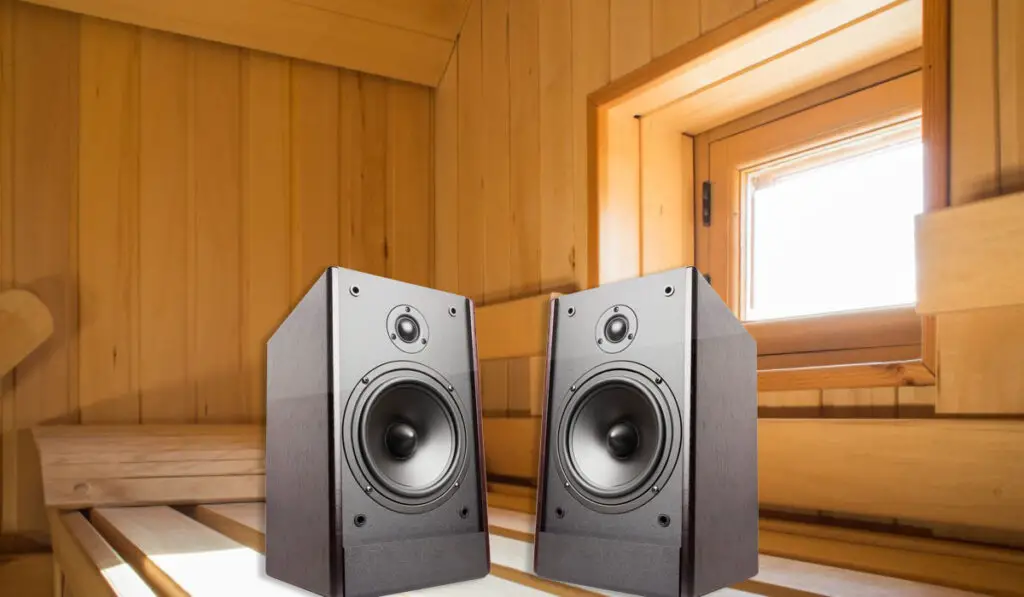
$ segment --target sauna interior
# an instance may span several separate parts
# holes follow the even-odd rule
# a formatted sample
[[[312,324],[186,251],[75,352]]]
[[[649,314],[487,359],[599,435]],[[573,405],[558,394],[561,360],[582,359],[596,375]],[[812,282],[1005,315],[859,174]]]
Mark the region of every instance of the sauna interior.
[[[492,563],[486,594],[602,594],[535,577],[527,557],[505,556],[494,537],[531,552],[550,296],[694,264],[742,321],[758,345],[759,575],[720,595],[1024,595],[1024,0],[0,0],[0,596],[264,594],[209,582],[254,582],[252,565],[204,567],[211,548],[260,557],[266,340],[325,267],[337,265],[465,295],[476,303]],[[193,534],[196,546],[165,557],[162,539]]]

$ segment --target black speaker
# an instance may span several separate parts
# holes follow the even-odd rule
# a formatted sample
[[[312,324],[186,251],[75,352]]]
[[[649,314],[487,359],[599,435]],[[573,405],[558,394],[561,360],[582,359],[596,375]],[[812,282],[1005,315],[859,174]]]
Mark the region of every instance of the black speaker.
[[[546,402],[544,410],[534,566],[538,575],[560,581],[650,596],[702,595],[753,577],[758,571],[757,542],[758,525],[756,430],[757,403],[755,342],[695,268],[683,268],[563,296],[551,302]]]
[[[269,576],[324,596],[357,596],[380,595],[483,577],[488,573],[489,561],[473,303],[464,297],[340,268],[328,268],[272,336],[267,345],[266,520],[266,570]]]

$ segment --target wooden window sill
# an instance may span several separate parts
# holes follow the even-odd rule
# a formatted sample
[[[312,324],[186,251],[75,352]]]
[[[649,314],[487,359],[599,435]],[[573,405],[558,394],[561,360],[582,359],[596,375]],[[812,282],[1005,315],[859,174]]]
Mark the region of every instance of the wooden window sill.
[[[895,386],[922,386],[933,385],[937,382],[934,373],[925,366],[922,359],[881,362],[873,362],[773,369],[758,369],[758,391],[784,391],[810,389],[853,388]]]

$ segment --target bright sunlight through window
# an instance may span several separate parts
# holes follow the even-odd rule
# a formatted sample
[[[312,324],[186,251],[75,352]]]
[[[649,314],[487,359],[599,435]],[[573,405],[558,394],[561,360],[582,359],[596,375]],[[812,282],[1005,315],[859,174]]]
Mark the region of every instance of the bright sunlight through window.
[[[912,127],[903,127],[850,144],[746,172],[745,321],[764,320],[913,304],[916,300],[915,283],[914,218],[923,208],[923,171],[919,121]]]

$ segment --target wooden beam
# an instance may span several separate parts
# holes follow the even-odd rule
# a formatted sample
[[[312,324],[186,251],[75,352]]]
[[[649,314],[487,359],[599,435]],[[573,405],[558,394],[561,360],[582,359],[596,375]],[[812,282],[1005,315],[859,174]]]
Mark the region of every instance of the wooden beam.
[[[919,343],[921,334],[920,318],[911,307],[894,309],[870,310],[850,313],[745,323],[744,328],[756,339],[758,356],[806,352],[813,352],[859,348],[888,347],[915,344]]]
[[[1024,304],[1024,221],[1024,192],[968,204],[918,216],[916,223],[917,276],[918,312],[926,314]]]
[[[81,513],[50,510],[48,514],[54,554],[62,572],[68,583],[78,594],[100,597],[140,597],[156,595],[153,591],[141,578],[102,537]]]
[[[475,314],[478,358],[482,360],[540,356],[544,356],[547,350],[548,324],[551,300],[560,295],[556,294],[544,294],[523,299],[477,308]]]
[[[890,386],[921,386],[934,385],[936,381],[935,375],[926,367],[920,359],[906,361],[859,363],[825,366],[758,370],[758,391],[779,391],[809,389],[858,388]]]
[[[364,72],[430,86],[438,85],[453,47],[453,41],[408,29],[391,26],[325,9],[310,2],[295,2],[287,0],[182,0],[154,2],[146,0],[25,0],[37,4],[111,20]]]
[[[1024,508],[1024,421],[844,419],[762,419],[758,422],[759,470],[759,497],[762,507],[826,510],[842,514],[894,518],[909,522],[932,523],[1024,531],[1024,520],[1018,515]],[[490,452],[502,452],[502,470],[524,471],[536,468],[536,447],[523,449],[515,443],[498,444],[492,440]],[[524,426],[531,420],[536,431],[521,430],[518,436],[539,433],[539,420],[523,419],[503,424]],[[514,502],[528,509],[530,498],[518,495]]]

